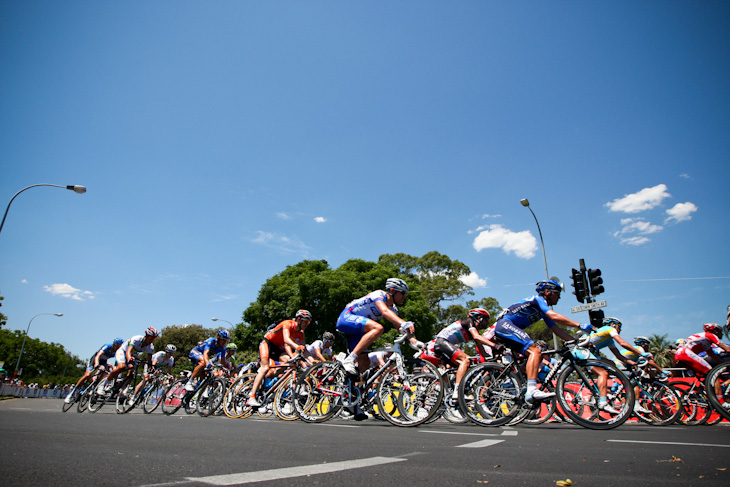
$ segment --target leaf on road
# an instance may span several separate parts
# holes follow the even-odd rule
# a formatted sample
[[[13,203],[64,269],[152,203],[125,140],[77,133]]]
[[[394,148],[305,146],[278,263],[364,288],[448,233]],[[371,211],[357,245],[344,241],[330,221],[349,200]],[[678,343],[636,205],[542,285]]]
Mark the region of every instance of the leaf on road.
[[[679,458],[673,455],[671,459],[663,460],[657,460],[657,462],[681,462],[683,461]]]
[[[560,487],[568,487],[573,485],[573,483],[571,479],[568,479],[564,480],[556,481],[556,485]]]
[[[716,470],[723,471],[727,470],[727,468],[716,468]]]

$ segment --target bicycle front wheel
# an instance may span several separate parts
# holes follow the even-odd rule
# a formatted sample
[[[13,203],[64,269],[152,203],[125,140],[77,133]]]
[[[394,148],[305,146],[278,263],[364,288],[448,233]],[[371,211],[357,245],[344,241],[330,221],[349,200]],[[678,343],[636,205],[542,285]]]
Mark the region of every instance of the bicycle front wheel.
[[[392,424],[403,427],[417,426],[431,420],[439,410],[443,400],[443,390],[440,377],[429,373],[418,373],[409,378],[400,375],[396,367],[392,367],[382,378],[377,391],[377,396],[379,403],[379,409],[383,411],[383,417]],[[393,408],[387,408],[387,400],[393,401],[395,398],[397,414]]]
[[[342,399],[346,382],[345,371],[338,361],[325,361],[312,366],[304,375],[299,377],[294,393],[294,407],[299,418],[306,422],[315,423],[327,421],[336,415],[343,407]]]
[[[296,420],[298,418],[294,404],[294,390],[296,383],[293,376],[286,379],[283,383],[279,385],[274,397],[274,411],[279,418],[286,421]]]
[[[556,394],[557,400],[563,412],[575,423],[590,429],[610,429],[620,426],[633,414],[634,396],[633,389],[628,378],[615,366],[605,361],[597,360],[587,360],[580,363],[573,363],[560,372],[556,386]],[[604,379],[608,401],[604,409],[599,409],[600,389]]]
[[[197,399],[196,409],[198,414],[202,417],[206,417],[214,413],[222,403],[226,387],[225,386],[225,382],[221,379],[214,379],[205,384],[199,391],[197,395]]]
[[[149,414],[155,411],[163,401],[166,390],[166,388],[159,378],[154,380],[154,382],[145,395],[143,399],[143,409],[144,413]]]
[[[522,381],[519,375],[510,368],[498,363],[484,363],[468,370],[459,387],[459,404],[462,412],[473,422],[482,426],[501,426],[506,424],[519,413],[521,407],[520,394],[522,387]]]
[[[179,379],[172,384],[165,394],[162,403],[162,410],[164,414],[171,415],[177,412],[183,404],[186,395],[186,391],[184,387],[187,381],[184,379]]]
[[[634,410],[639,419],[649,424],[657,426],[670,425],[677,421],[681,416],[683,412],[682,401],[679,393],[674,389],[659,381],[652,381],[641,385],[637,402],[647,413]]]
[[[714,409],[724,418],[730,421],[730,362],[724,362],[714,367],[707,375],[705,379],[705,387],[707,396]]]

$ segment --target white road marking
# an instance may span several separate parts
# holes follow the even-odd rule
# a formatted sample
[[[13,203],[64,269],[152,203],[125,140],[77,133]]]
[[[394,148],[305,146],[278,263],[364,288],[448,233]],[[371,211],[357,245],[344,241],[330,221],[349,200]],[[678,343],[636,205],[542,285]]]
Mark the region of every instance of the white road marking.
[[[477,433],[455,432],[444,431],[428,430],[419,430],[419,432],[426,433],[444,434],[459,435],[482,436],[518,436],[518,431],[514,430],[503,430],[500,434],[494,433]]]
[[[503,442],[505,440],[498,440],[487,439],[479,441],[462,445],[458,445],[457,447],[464,448],[480,448],[492,446],[499,443]]]
[[[190,482],[196,482],[221,486],[235,485],[313,475],[336,472],[358,468],[363,468],[404,461],[404,458],[371,457],[363,459],[303,466],[260,471],[202,477],[188,477],[183,481],[154,484],[145,487],[158,487],[178,485]]]
[[[665,445],[695,446],[715,447],[719,447],[730,448],[730,445],[716,444],[695,443],[675,442],[648,441],[632,440],[611,440],[607,440],[607,442],[634,443],[646,444]]]

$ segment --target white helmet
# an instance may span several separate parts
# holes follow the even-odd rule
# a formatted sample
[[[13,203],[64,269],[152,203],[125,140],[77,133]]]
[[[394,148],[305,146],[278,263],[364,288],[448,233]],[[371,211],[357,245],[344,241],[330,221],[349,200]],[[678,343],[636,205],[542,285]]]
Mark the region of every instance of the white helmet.
[[[386,290],[394,289],[393,290],[402,292],[406,295],[409,291],[409,288],[406,282],[399,278],[389,278],[386,282]]]

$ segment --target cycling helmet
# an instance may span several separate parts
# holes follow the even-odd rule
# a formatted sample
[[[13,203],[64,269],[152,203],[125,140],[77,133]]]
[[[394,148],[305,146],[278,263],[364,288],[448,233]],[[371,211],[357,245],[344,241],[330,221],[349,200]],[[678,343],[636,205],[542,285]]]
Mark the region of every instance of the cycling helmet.
[[[226,330],[222,329],[217,332],[217,338],[225,340],[229,340],[230,338],[230,333]]]
[[[490,315],[488,311],[482,308],[476,308],[469,310],[468,315],[473,321],[479,323],[488,324],[489,322]]]
[[[301,309],[297,311],[295,315],[295,319],[299,319],[300,318],[312,321],[312,314],[307,310]]]
[[[150,327],[145,330],[145,335],[147,336],[151,336],[155,338],[159,336],[160,335],[159,331],[155,328],[150,326]]]
[[[228,350],[237,351],[238,346],[234,343],[229,343],[227,346],[227,348]]]
[[[329,341],[330,342],[334,342],[334,335],[330,332],[324,332],[322,336],[322,341],[325,342]]]
[[[547,290],[559,293],[563,291],[563,284],[557,281],[553,280],[547,280],[536,283],[536,290],[538,294],[542,294],[543,292]]]
[[[622,323],[616,318],[611,317],[607,317],[603,319],[602,324],[604,326],[610,326],[614,328],[618,331],[620,332],[620,331],[622,327]]]
[[[705,332],[709,332],[714,334],[718,336],[718,337],[722,337],[722,328],[719,324],[713,323],[707,323],[703,325],[703,329]]]
[[[406,282],[399,278],[389,278],[386,282],[386,287],[385,285],[386,290],[392,290],[399,291],[405,294],[409,293],[409,288]]]
[[[172,344],[168,344],[165,348],[165,351],[169,353],[173,353],[177,351],[177,350],[176,346]]]
[[[634,344],[637,346],[645,347],[650,345],[650,342],[648,338],[642,336],[638,336],[634,338]]]
[[[120,337],[118,337],[113,340],[113,345],[120,345],[125,341]]]
[[[547,343],[543,340],[537,340],[536,342],[535,340],[535,345],[542,351],[544,351],[548,349]]]

